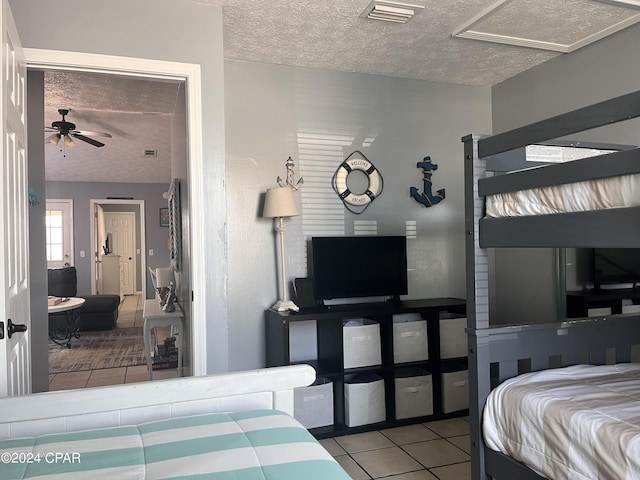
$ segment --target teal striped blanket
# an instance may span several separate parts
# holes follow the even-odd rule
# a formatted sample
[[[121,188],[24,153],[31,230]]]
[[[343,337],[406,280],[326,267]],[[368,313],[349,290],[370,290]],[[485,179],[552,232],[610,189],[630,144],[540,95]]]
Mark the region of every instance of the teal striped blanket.
[[[137,425],[46,435],[40,437],[0,441],[0,479],[76,479],[97,478],[101,480],[112,479],[158,479],[173,478],[229,480],[350,480],[349,476],[308,431],[289,415],[275,410],[257,410],[227,414],[209,414],[158,421]]]

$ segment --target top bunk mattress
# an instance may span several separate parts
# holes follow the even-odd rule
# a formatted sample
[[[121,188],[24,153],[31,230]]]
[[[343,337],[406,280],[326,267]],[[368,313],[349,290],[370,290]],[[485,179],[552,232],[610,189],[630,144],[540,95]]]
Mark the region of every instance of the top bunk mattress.
[[[541,476],[558,480],[569,479],[596,479],[601,480],[640,479],[640,364],[620,364],[607,366],[580,365],[525,374],[507,380],[490,393],[483,414],[483,432],[486,445],[493,450],[498,451],[526,464]]]
[[[590,211],[603,209],[640,206],[640,174],[625,175],[565,184],[497,194],[487,196],[485,201],[486,217],[499,218]]]

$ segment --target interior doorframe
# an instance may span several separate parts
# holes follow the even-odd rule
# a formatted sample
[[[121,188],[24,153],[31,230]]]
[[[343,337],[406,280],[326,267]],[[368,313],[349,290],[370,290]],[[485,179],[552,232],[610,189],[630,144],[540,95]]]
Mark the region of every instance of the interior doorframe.
[[[90,228],[92,243],[94,247],[97,245],[97,227],[95,214],[97,205],[137,205],[139,209],[138,227],[140,230],[140,245],[136,245],[140,252],[141,288],[143,296],[146,296],[146,273],[147,269],[146,264],[146,251],[147,253],[146,242],[145,221],[146,217],[144,200],[99,199],[90,199]],[[91,264],[92,294],[96,294],[96,284],[94,280],[97,276],[96,266],[97,260],[93,258]],[[91,253],[100,257],[100,251]]]
[[[203,157],[202,112],[202,86],[200,65],[184,63],[85,53],[23,48],[28,68],[39,69],[78,71],[176,80],[185,81],[186,86],[188,147],[190,228],[191,232],[191,278],[192,292],[206,292],[204,220],[205,216],[204,186],[201,180],[204,176]],[[207,375],[207,340],[206,309],[203,295],[194,295],[191,304],[191,315],[192,375]]]

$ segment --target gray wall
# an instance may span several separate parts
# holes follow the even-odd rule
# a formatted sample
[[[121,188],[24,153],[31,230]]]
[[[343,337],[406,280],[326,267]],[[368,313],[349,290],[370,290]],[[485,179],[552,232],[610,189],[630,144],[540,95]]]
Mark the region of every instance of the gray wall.
[[[49,369],[48,356],[48,321],[47,304],[45,300],[48,287],[46,272],[47,266],[46,255],[45,206],[44,143],[41,135],[28,135],[28,169],[29,187],[34,189],[39,197],[39,204],[29,207],[29,260],[31,296],[30,304],[31,312],[31,347],[32,389],[34,393],[48,390]],[[28,72],[27,79],[27,90],[33,92],[33,96],[29,96],[27,103],[27,113],[28,121],[36,125],[44,125],[43,99],[44,95],[44,80],[42,72]]]
[[[204,191],[204,196],[210,203],[201,222],[208,245],[203,262],[209,274],[206,279],[205,291],[194,292],[203,303],[207,325],[207,337],[208,353],[206,369],[210,373],[228,370],[227,311],[226,280],[227,275],[224,141],[224,106],[222,39],[222,14],[220,6],[187,0],[154,0],[152,9],[149,2],[116,0],[105,3],[69,0],[62,9],[52,8],[47,0],[9,0],[23,45],[32,48],[101,54],[189,63],[200,65],[202,85],[202,146],[204,169],[200,185]]]
[[[314,157],[306,151],[301,138],[311,132],[331,148],[338,148],[338,155],[323,181],[329,186],[333,172],[347,155],[360,149],[380,172],[384,181],[383,193],[361,216],[345,212],[344,232],[353,235],[354,220],[376,221],[379,235],[405,235],[405,221],[416,221],[418,238],[409,240],[410,298],[450,296],[464,297],[463,152],[461,138],[465,133],[490,131],[490,92],[488,88],[468,87],[366,75],[225,60],[225,73],[229,279],[229,365],[232,371],[264,365],[264,311],[278,299],[278,279],[276,269],[276,242],[272,219],[261,218],[261,203],[265,189],[276,186],[276,177],[286,177],[285,162],[290,155],[296,163],[296,178],[300,173],[305,158]],[[305,245],[311,239],[303,233],[308,205],[303,206],[301,200],[314,186],[306,182],[296,194],[301,215],[286,220],[287,274],[289,280],[306,275]],[[415,186],[422,190],[422,171],[415,166],[427,154],[439,167],[433,176],[434,189],[446,188],[446,200],[427,209],[409,197],[409,186]],[[341,135],[341,146],[331,139]],[[366,137],[376,137],[369,147]]]
[[[640,43],[640,25],[635,25],[608,38],[571,53],[556,58],[493,87],[492,92],[492,115],[494,134],[637,90],[640,80],[640,64],[632,59],[638,59],[637,47]],[[555,311],[553,279],[555,257],[552,249],[541,249],[533,253],[537,257],[509,258],[502,258],[504,264],[512,266],[504,269],[503,285],[509,290],[500,290],[500,298],[516,299],[502,306],[501,311],[509,313],[500,319],[501,323],[510,323],[514,308],[521,312],[529,312],[528,321],[546,321],[545,312]],[[613,126],[597,129],[570,138],[634,145],[639,144],[638,133],[640,123],[637,119]],[[586,257],[568,249],[566,265],[567,289],[580,289],[584,284],[584,273]],[[513,271],[513,265],[518,265],[517,273]]]
[[[506,130],[637,90],[640,77],[640,65],[636,60],[638,56],[637,47],[640,41],[640,25],[635,25],[610,37],[566,55],[562,55],[493,87],[492,92],[492,109],[494,133]],[[596,136],[588,135],[591,139],[615,143],[638,144],[636,121],[623,124],[614,128],[600,129]]]

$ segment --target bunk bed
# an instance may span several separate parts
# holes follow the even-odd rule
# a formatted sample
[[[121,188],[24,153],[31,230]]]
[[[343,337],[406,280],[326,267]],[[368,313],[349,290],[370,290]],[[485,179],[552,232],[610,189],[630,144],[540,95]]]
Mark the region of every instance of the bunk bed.
[[[605,379],[636,359],[640,342],[640,315],[633,314],[567,319],[560,315],[539,324],[496,326],[491,321],[492,313],[489,307],[491,260],[488,249],[517,247],[586,248],[599,247],[630,248],[640,246],[640,203],[632,184],[636,182],[640,171],[640,148],[624,146],[587,158],[535,168],[525,168],[524,151],[528,145],[545,144],[575,147],[599,147],[582,142],[571,142],[562,139],[586,130],[640,117],[640,92],[634,92],[493,136],[470,135],[463,137],[465,161],[465,206],[466,268],[472,473],[472,479],[540,479],[552,475],[511,455],[488,447],[483,432],[483,416],[488,397],[494,398],[503,385],[508,391],[511,382],[518,383],[529,375],[545,375],[544,371],[572,375],[579,364],[604,365],[615,370],[604,372]],[[550,188],[562,189],[564,184],[607,182],[618,176],[625,176],[627,201],[602,207],[571,208],[560,213],[524,214],[503,217],[487,216],[486,200],[511,192]],[[632,369],[636,385],[640,383],[639,369]],[[593,478],[587,475],[563,476],[559,478]],[[636,471],[625,478],[640,478],[640,472]],[[612,472],[599,478],[619,478]],[[580,380],[571,380],[580,386]]]

